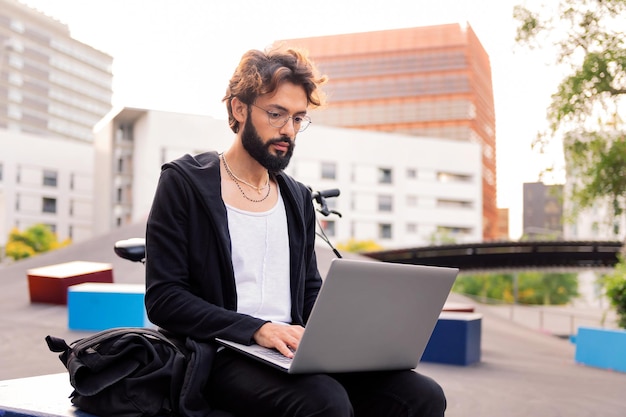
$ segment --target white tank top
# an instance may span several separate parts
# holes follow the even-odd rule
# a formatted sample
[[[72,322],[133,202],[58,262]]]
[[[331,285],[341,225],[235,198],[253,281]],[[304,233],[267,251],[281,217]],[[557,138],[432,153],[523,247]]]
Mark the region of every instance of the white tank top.
[[[246,314],[266,320],[287,323],[291,323],[291,305],[289,263],[290,259],[287,221],[284,203],[279,189],[279,197],[276,205],[267,212],[249,212],[226,205],[229,229],[232,245],[232,261],[234,269],[238,303],[237,311]]]

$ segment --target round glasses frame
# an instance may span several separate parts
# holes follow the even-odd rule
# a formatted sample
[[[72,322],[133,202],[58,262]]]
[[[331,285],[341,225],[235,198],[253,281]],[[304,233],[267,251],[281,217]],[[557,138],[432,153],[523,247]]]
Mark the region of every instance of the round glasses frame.
[[[268,122],[272,127],[277,128],[281,128],[287,124],[290,119],[292,119],[294,128],[297,132],[301,132],[307,129],[312,122],[308,115],[301,115],[291,116],[282,111],[276,110],[268,110],[261,107],[255,104],[250,104],[257,108],[266,112],[268,117]]]

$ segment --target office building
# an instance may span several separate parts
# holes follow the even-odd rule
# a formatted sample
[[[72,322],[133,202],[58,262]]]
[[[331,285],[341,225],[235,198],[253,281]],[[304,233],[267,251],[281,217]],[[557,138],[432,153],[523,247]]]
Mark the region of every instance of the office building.
[[[324,74],[330,77],[325,89],[329,95],[328,111],[313,112],[315,123],[357,129],[362,129],[440,139],[480,144],[482,154],[482,205],[483,227],[482,238],[489,240],[498,238],[498,215],[496,197],[496,140],[494,102],[489,58],[470,25],[448,24],[443,25],[285,40],[277,42],[305,48]],[[398,148],[394,151],[399,155],[406,153],[406,149]],[[426,151],[417,147],[413,152],[418,153]]]
[[[509,213],[509,208],[498,208],[498,231],[496,236],[497,240],[510,240]]]
[[[595,201],[591,207],[583,209],[575,205],[571,198],[565,198],[564,203],[564,210],[566,218],[563,225],[564,233],[564,238],[568,240],[587,240],[591,241],[604,240],[613,240],[624,241],[626,238],[626,216],[623,212],[621,216],[613,216],[612,205],[608,199]],[[576,177],[570,174],[564,187],[566,196],[570,196],[573,191],[573,185],[576,181]]]
[[[385,248],[394,248],[427,245],[443,237],[459,242],[481,241],[482,217],[481,147],[477,143],[322,126],[315,123],[298,137],[296,150],[287,171],[300,181],[316,190],[340,188],[341,196],[328,200],[329,208],[340,212],[342,217],[318,215],[329,238],[335,243],[346,242],[350,239],[375,241]],[[172,113],[142,109],[125,108],[114,110],[95,127],[95,187],[98,191],[94,196],[96,233],[103,233],[130,223],[146,221],[162,163],[187,153],[195,154],[206,150],[224,151],[231,145],[234,135],[225,121],[205,116]]]
[[[523,235],[530,240],[563,239],[563,185],[546,185],[540,182],[523,184]]]
[[[0,0],[0,129],[37,135],[63,137],[85,141],[92,141],[92,128],[111,109],[112,89],[112,57],[72,38],[66,25],[15,0]]]
[[[0,129],[0,210],[0,248],[4,247],[13,228],[23,231],[36,224],[45,224],[56,234],[59,241],[70,239],[74,242],[79,242],[92,237],[93,209],[93,148],[91,142],[70,140],[64,138],[48,137]]]

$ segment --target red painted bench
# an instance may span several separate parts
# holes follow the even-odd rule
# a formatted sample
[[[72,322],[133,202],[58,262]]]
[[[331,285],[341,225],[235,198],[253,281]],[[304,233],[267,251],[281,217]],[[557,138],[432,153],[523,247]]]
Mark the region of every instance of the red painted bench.
[[[87,282],[98,282],[113,283],[113,277],[112,265],[107,263],[90,262],[80,261],[75,261],[31,269],[27,271],[30,301],[35,302],[67,305],[67,293],[70,286]]]

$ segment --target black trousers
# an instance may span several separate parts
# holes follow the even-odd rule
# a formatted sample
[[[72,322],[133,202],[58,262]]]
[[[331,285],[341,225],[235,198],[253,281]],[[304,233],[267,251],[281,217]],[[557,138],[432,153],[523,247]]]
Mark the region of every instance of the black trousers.
[[[207,390],[211,404],[221,410],[227,411],[239,417],[310,417],[314,416],[337,417],[351,416],[362,417],[442,417],[447,404],[442,388],[432,379],[411,370],[402,371],[329,374],[290,375],[229,350],[223,350],[216,355]]]

